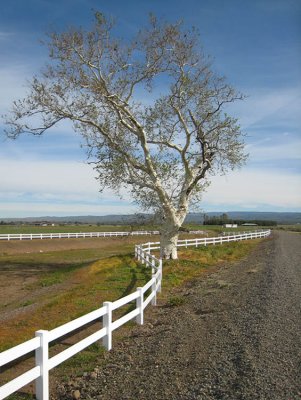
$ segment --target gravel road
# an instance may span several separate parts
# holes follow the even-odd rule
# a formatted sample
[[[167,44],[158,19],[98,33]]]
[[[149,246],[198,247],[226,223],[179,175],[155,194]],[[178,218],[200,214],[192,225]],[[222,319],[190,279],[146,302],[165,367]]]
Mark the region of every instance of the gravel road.
[[[300,304],[301,284],[301,234],[280,232],[263,242],[243,261],[221,267],[182,289],[177,295],[185,297],[185,303],[176,307],[157,307],[147,313],[145,325],[132,330],[130,336],[114,346],[113,350],[107,354],[106,366],[98,369],[87,376],[58,389],[59,393],[55,398],[65,399],[76,398],[106,400],[133,400],[137,399],[154,400],[200,399],[233,400],[301,400],[301,308]]]

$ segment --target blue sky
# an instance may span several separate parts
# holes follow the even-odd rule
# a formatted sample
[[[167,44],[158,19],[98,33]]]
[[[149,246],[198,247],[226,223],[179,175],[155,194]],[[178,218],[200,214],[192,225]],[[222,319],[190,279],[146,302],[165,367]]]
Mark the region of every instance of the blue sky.
[[[297,0],[180,0],[150,1],[44,0],[1,0],[0,27],[0,114],[6,113],[12,101],[23,96],[26,91],[26,81],[39,71],[47,59],[47,49],[39,43],[45,38],[45,33],[54,30],[62,31],[71,26],[89,26],[92,21],[93,8],[115,17],[119,35],[123,37],[132,36],[146,20],[150,11],[172,22],[182,17],[187,27],[194,25],[199,29],[204,50],[214,58],[214,69],[247,96],[246,100],[231,107],[231,113],[239,119],[243,130],[247,135],[246,144],[250,157],[245,167],[224,177],[214,177],[200,207],[205,211],[301,211],[301,125],[300,121],[301,99],[301,2]],[[100,195],[92,166],[87,165],[85,152],[81,147],[81,138],[73,132],[67,124],[56,127],[39,138],[25,135],[14,141],[6,139],[3,134],[3,121],[0,119],[0,217],[40,216],[45,215],[102,215],[114,213],[122,214],[138,211],[125,191],[122,201],[109,190]]]

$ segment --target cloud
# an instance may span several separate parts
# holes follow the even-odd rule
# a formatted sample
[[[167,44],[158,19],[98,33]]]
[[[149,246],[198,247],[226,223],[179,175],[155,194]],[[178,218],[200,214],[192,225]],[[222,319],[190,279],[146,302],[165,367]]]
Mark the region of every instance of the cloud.
[[[284,163],[285,160],[301,160],[301,139],[295,139],[287,140],[288,133],[282,135],[285,141],[283,143],[283,138],[277,137],[272,139],[270,138],[266,138],[252,144],[246,145],[246,150],[250,155],[250,161],[261,162],[265,163],[272,160]]]
[[[2,159],[0,161],[0,204],[1,216],[44,215],[52,213],[56,215],[98,214],[102,215],[110,213],[123,213],[134,212],[135,208],[132,204],[126,191],[122,191],[122,200],[110,190],[106,190],[100,194],[95,172],[91,166],[83,163],[79,163],[72,161],[59,162],[53,161],[37,161]]]
[[[281,170],[255,169],[250,168],[230,173],[226,176],[217,177],[213,177],[211,185],[203,198],[205,203],[217,208],[226,206],[232,209],[236,207],[248,209],[251,208],[260,208],[263,204],[271,210],[280,208],[295,209],[296,211],[301,209],[301,175],[285,173]]]
[[[243,102],[237,102],[229,106],[230,113],[238,117],[244,130],[256,125],[269,124],[285,120],[287,124],[291,118],[294,122],[299,116],[299,111],[301,104],[300,87],[293,87],[295,88],[271,89],[254,89],[247,94],[248,97]]]
[[[120,200],[111,190],[106,190],[102,195],[98,193],[99,188],[95,176],[95,172],[90,165],[70,161],[60,162],[16,160],[4,159],[0,161],[0,184],[1,188],[0,199],[1,217],[7,216],[68,215],[76,215],[93,214],[102,215],[116,213],[129,213],[134,212],[138,209],[132,204],[129,194],[125,191],[123,193],[124,199]],[[298,211],[301,207],[301,179],[299,175],[277,170],[246,168],[242,170],[230,173],[226,176],[212,178],[212,183],[208,190],[203,197],[203,202],[200,206],[206,209],[218,210],[251,209],[261,210],[262,208],[270,210],[284,209]]]
[[[136,209],[133,205],[122,204],[110,205],[94,205],[90,206],[85,204],[61,204],[59,205],[51,203],[31,203],[33,204],[15,203],[14,202],[1,205],[1,213],[0,218],[19,217],[23,217],[54,216],[66,216],[89,215],[95,215],[126,214],[130,214],[135,213]]]
[[[0,31],[0,41],[7,41],[7,40],[12,38],[12,37],[16,35],[12,32],[4,31]]]
[[[54,196],[68,199],[78,201],[79,198],[90,200],[100,199],[99,188],[96,178],[96,174],[91,165],[72,161],[35,161],[3,159],[0,162],[0,175],[1,193],[18,193],[29,194],[37,196]],[[101,198],[110,198],[113,196],[111,191],[107,190]]]
[[[0,105],[1,111],[7,112],[11,105],[14,100],[21,98],[25,95],[26,90],[25,87],[26,79],[32,76],[31,68],[30,65],[22,63],[0,68],[0,85],[1,89],[0,94]]]

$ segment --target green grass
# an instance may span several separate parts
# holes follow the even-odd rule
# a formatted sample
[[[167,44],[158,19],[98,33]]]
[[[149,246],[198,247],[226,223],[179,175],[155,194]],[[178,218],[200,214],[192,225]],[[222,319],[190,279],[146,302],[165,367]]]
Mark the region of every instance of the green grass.
[[[177,307],[184,304],[186,301],[185,297],[177,295],[178,296],[172,296],[168,299],[167,304],[167,306],[172,307]]]
[[[24,287],[33,294],[22,303],[16,302],[15,308],[35,304],[35,309],[28,310],[28,315],[24,314],[15,317],[0,326],[0,349],[4,349],[15,345],[33,337],[35,330],[42,329],[51,329],[91,311],[101,305],[103,301],[113,301],[134,291],[136,287],[142,286],[150,279],[151,270],[135,261],[132,253],[109,256],[104,249],[84,249],[31,254],[26,254],[0,257],[0,264],[9,270],[21,272],[33,271],[36,280]],[[191,247],[179,251],[179,260],[164,262],[163,283],[163,293],[186,282],[202,274],[206,268],[224,261],[231,261],[245,255],[258,241],[233,242],[221,245],[195,248]],[[133,244],[119,242],[120,249],[126,252]],[[35,292],[40,288],[44,289],[51,288],[51,291],[47,291],[45,297],[42,291],[37,298]],[[10,309],[15,305],[9,303]]]
[[[32,225],[0,225],[0,234],[15,234],[38,233],[69,233],[92,232],[99,232],[122,231],[128,231],[131,229],[129,225],[94,225],[90,224],[70,225],[41,226]]]
[[[276,227],[275,229],[288,231],[297,232],[301,232],[301,224],[297,224],[293,225],[284,225]]]
[[[260,239],[249,241],[225,243],[222,245],[210,246],[190,247],[184,250],[178,252],[179,256],[179,260],[172,260],[165,262],[163,272],[163,295],[165,297],[164,290],[168,291],[203,274],[209,267],[217,265],[224,262],[231,262],[245,257],[258,243]]]
[[[52,329],[89,312],[101,306],[103,301],[113,301],[133,292],[138,286],[142,286],[150,279],[151,273],[150,269],[135,261],[132,253],[107,256],[105,249],[86,249],[84,250],[51,252],[0,257],[0,265],[7,265],[10,261],[12,266],[18,265],[24,268],[35,268],[40,272],[34,287],[32,287],[33,298],[17,305],[23,307],[34,304],[36,308],[25,311],[21,316],[17,316],[0,325],[0,352],[33,337],[36,330],[41,329]],[[159,296],[159,302],[170,307],[181,307],[188,299],[174,292],[176,288],[202,275],[208,268],[227,261],[234,261],[247,255],[260,240],[247,241],[227,243],[222,245],[183,249],[179,251],[179,260],[164,261],[163,270],[163,285],[162,292]],[[68,381],[73,376],[80,376],[85,372],[93,370],[96,365],[101,366],[105,361],[103,356],[104,350],[100,343],[95,343],[54,369],[53,373],[58,381]],[[47,291],[47,301],[41,302],[35,298],[35,289],[51,287],[51,291]],[[124,330],[128,329],[133,326],[135,322],[130,322],[126,326],[114,333],[114,341],[122,337]],[[115,317],[130,310],[133,305],[129,305],[113,312]],[[10,396],[10,400],[32,399],[31,395],[16,395]],[[133,245],[119,242],[117,250],[126,251],[130,246],[133,251]],[[55,284],[63,284],[63,290],[59,289],[60,285]]]
[[[85,224],[81,224],[46,226],[24,225],[0,225],[0,234],[6,234],[47,233],[69,233],[92,232],[106,232],[138,230],[157,230],[159,226],[151,225],[139,225],[132,227],[129,225],[105,225]],[[185,224],[184,228],[191,230],[208,230],[216,232],[231,231],[241,231],[258,229],[263,228],[259,226],[253,227],[248,226],[235,228],[225,228],[219,225],[204,225],[193,223],[195,224]]]
[[[32,293],[32,297],[21,306],[25,307],[31,303],[36,303],[35,310],[31,309],[26,312],[16,316],[0,326],[0,350],[2,351],[17,344],[29,339],[34,336],[34,332],[39,329],[51,329],[87,313],[101,306],[103,301],[113,301],[134,291],[136,287],[144,285],[151,277],[151,270],[136,262],[131,254],[109,257],[95,261],[78,264],[52,265],[50,270],[44,263],[44,272],[40,273],[35,282],[28,288]],[[54,287],[44,297],[42,292],[39,297],[35,298],[36,288]],[[16,303],[16,308],[20,307],[20,303]],[[30,269],[34,265],[26,265]],[[63,289],[57,284],[63,284]],[[34,267],[38,264],[35,260]]]

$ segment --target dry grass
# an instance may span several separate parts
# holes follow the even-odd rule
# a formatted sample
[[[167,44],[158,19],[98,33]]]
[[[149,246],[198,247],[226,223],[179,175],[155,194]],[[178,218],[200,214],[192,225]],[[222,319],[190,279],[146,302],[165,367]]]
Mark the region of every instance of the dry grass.
[[[22,312],[16,313],[12,312],[11,317],[0,325],[0,349],[3,350],[33,337],[36,330],[41,329],[49,330],[100,307],[103,301],[113,301],[130,293],[138,286],[143,286],[150,277],[150,272],[136,262],[131,255],[106,258],[81,267],[53,272],[43,276],[30,287],[31,292],[41,286],[47,287],[46,297],[35,303],[34,295],[31,303],[23,307]]]
[[[22,276],[22,270],[32,268],[35,279],[23,290],[30,293],[21,304],[20,300],[10,303],[11,316],[0,324],[0,351],[11,347],[33,337],[36,330],[41,329],[51,329],[100,307],[103,301],[113,301],[134,291],[137,286],[141,286],[149,280],[151,271],[135,261],[132,253],[111,256],[113,249],[110,244],[107,249],[82,249],[22,255],[4,256],[0,257],[0,267],[7,268],[3,276],[7,276],[17,270]],[[259,240],[253,240],[213,246],[183,249],[179,253],[180,260],[165,262],[163,268],[163,289],[159,299],[160,303],[173,307],[183,304],[183,299],[175,295],[174,289],[186,282],[191,281],[205,273],[209,268],[227,261],[234,261],[243,257],[256,246]],[[70,380],[71,376],[80,375],[84,372],[93,370],[96,364],[101,366],[104,361],[103,350],[100,344],[96,343],[78,354],[55,369],[51,375],[51,387],[56,387],[57,383],[63,380]],[[1,380],[7,381],[25,371],[33,361],[29,359],[12,369],[5,371]],[[115,252],[126,252],[132,244],[127,241],[114,241]],[[83,337],[76,336],[54,347],[50,350],[57,352]],[[121,338],[134,323],[131,322],[114,333],[114,341]],[[32,394],[35,390],[32,384],[27,387],[25,391]],[[77,334],[87,336],[87,331]],[[91,326],[88,330],[99,328]],[[96,261],[95,257],[103,257]],[[123,312],[128,310],[119,310]]]

